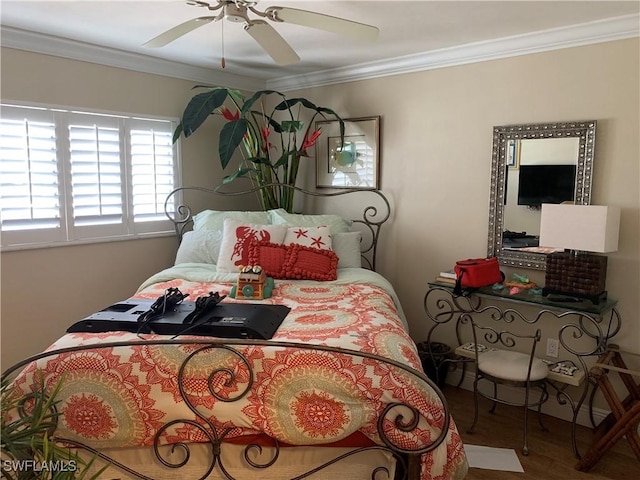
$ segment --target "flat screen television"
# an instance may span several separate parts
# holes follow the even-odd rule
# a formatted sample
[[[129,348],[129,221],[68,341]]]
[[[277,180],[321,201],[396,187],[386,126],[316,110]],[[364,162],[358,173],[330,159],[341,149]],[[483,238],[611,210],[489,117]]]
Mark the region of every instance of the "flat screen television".
[[[519,171],[518,190],[518,205],[522,205],[536,207],[540,207],[542,203],[549,203],[558,204],[567,201],[574,201],[575,190],[576,165],[520,165]]]

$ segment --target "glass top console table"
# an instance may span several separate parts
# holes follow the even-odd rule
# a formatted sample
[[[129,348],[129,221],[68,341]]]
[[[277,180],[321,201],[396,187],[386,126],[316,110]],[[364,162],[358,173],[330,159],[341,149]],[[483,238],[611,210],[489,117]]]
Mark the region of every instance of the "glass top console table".
[[[590,388],[594,383],[589,375],[589,369],[585,360],[590,357],[596,357],[605,351],[608,343],[620,330],[621,322],[616,300],[610,298],[597,304],[569,297],[545,297],[527,288],[512,296],[507,287],[499,291],[489,287],[463,291],[460,295],[455,294],[452,285],[434,282],[429,284],[424,299],[424,311],[433,324],[428,331],[426,344],[431,345],[435,335],[447,325],[454,325],[458,344],[454,361],[462,363],[462,373],[458,385],[464,380],[466,364],[475,358],[475,354],[465,354],[465,347],[470,346],[473,353],[473,344],[466,343],[470,338],[470,328],[464,329],[470,316],[487,321],[511,323],[517,321],[532,325],[545,322],[545,333],[558,339],[561,349],[560,359],[542,359],[549,364],[550,371],[548,384],[555,389],[557,402],[562,405],[568,404],[572,410],[572,427],[571,436],[574,453],[580,459],[575,436],[578,415],[587,397]],[[594,425],[591,404],[595,390],[592,390],[589,406],[590,422]],[[571,396],[567,390],[569,386],[577,387],[578,393]],[[565,377],[567,364],[573,371]]]

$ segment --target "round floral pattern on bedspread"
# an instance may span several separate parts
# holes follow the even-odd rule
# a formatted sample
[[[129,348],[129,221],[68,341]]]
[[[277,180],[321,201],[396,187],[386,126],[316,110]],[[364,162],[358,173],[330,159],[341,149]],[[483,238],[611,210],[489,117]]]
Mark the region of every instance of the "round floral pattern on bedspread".
[[[278,338],[292,338],[297,340],[308,341],[314,339],[326,340],[332,338],[338,338],[344,335],[348,335],[354,331],[359,321],[358,317],[354,313],[328,308],[319,312],[317,309],[305,310],[301,308],[294,313],[290,313],[288,321],[282,324],[277,333]]]
[[[378,331],[370,331],[366,336],[360,336],[359,345],[365,347],[365,351],[375,351],[378,355],[404,363],[409,363],[410,366],[416,369],[421,369],[416,349],[411,349],[404,336],[394,331]]]
[[[155,431],[161,424],[162,412],[154,408],[155,402],[150,395],[151,387],[140,383],[140,379],[133,371],[132,365],[127,362],[123,363],[121,356],[116,354],[113,348],[71,353],[62,353],[46,362],[47,384],[50,389],[63,379],[58,397],[60,401],[58,408],[61,413],[58,434],[63,437],[87,441],[96,448],[104,444],[139,445],[150,441]]]
[[[65,383],[61,389],[61,397],[66,399],[61,407],[63,425],[78,439],[105,440],[113,438],[118,435],[124,438],[132,437],[139,441],[144,436],[144,432],[134,432],[136,424],[140,425],[140,416],[136,414],[135,404],[131,402],[129,396],[119,383],[110,378],[105,378],[97,372],[88,371],[80,373],[73,372],[65,379]],[[125,412],[130,415],[120,417],[121,423],[117,420],[116,411]],[[87,395],[87,391],[93,392]],[[133,424],[128,420],[133,420]]]
[[[173,394],[173,398],[176,403],[183,402],[182,394],[178,388],[179,379],[185,395],[193,407],[202,406],[212,410],[218,397],[227,400],[237,398],[251,381],[250,371],[239,355],[232,350],[225,347],[213,347],[194,344],[177,346],[136,346],[131,349],[135,352],[129,361],[140,364],[140,372],[144,372],[146,383],[152,385],[159,384],[162,390]],[[253,347],[243,348],[242,355],[252,364],[263,356],[260,349]],[[189,355],[193,356],[185,363]]]
[[[282,283],[278,285],[281,290],[281,294],[290,299],[302,304],[314,304],[320,301],[326,301],[335,302],[337,297],[348,295],[352,292],[348,285],[301,285],[289,283]]]
[[[352,358],[327,352],[291,352],[276,352],[275,357],[263,361],[263,372],[258,374],[258,389],[249,398],[249,405],[242,410],[263,431],[273,437],[292,444],[320,444],[340,440],[355,432],[370,420],[374,414],[372,404],[368,402],[371,392],[377,391],[363,369],[355,368]]]

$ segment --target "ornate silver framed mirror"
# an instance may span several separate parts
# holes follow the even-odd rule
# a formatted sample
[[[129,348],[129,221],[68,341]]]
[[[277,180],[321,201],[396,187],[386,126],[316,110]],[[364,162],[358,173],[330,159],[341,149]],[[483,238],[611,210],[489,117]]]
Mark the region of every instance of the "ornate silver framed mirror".
[[[596,120],[571,122],[498,126],[493,128],[493,138],[488,239],[488,256],[496,256],[502,265],[545,270],[547,249],[538,244],[541,204],[570,202],[586,205],[590,204],[595,142]]]

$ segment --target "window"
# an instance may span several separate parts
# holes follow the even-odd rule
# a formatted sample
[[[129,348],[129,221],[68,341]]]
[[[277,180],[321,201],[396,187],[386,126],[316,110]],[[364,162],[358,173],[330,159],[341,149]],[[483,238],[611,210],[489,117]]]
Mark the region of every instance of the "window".
[[[96,241],[172,232],[172,225],[164,214],[164,200],[178,183],[179,167],[176,147],[171,143],[176,121],[164,119],[149,119],[55,109],[2,105],[0,120],[0,212],[2,249]]]

